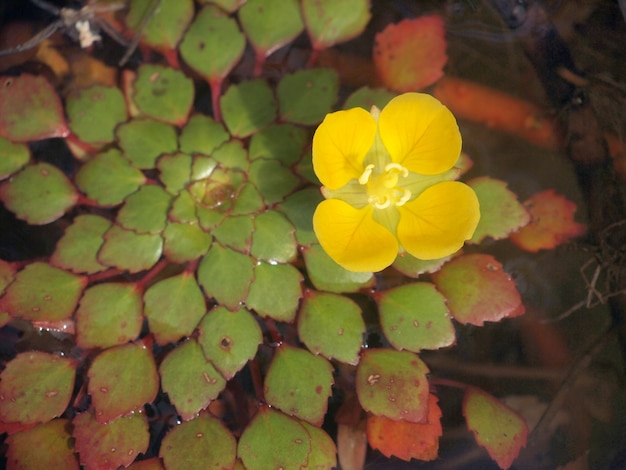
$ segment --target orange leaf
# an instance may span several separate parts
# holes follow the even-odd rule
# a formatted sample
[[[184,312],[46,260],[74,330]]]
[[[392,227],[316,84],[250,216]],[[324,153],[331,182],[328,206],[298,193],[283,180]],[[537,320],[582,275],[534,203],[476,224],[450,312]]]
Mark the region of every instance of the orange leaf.
[[[429,409],[427,423],[414,423],[406,421],[395,421],[383,416],[369,415],[367,421],[367,434],[369,443],[371,447],[378,450],[387,457],[395,456],[407,462],[413,458],[425,461],[437,459],[439,438],[442,434],[441,419],[442,415],[441,410],[437,404],[438,400],[432,393],[429,397]]]
[[[403,92],[420,90],[434,83],[443,76],[443,68],[447,62],[445,32],[443,20],[439,16],[433,15],[412,19],[406,19],[396,24],[392,24],[376,35],[373,51],[373,60],[378,74],[386,87],[394,91]]]
[[[532,143],[550,149],[558,149],[561,143],[556,124],[545,116],[545,111],[531,103],[491,88],[475,83],[451,77],[446,77],[437,83],[433,95],[449,108],[457,118],[464,119],[480,123],[496,130],[519,136]]]
[[[531,223],[524,227],[518,232],[510,236],[513,243],[525,250],[531,252],[536,252],[542,249],[551,249],[586,232],[586,225],[574,222],[574,214],[577,208],[576,204],[561,195],[555,193],[554,189],[548,189],[535,194],[524,203],[531,215]]]

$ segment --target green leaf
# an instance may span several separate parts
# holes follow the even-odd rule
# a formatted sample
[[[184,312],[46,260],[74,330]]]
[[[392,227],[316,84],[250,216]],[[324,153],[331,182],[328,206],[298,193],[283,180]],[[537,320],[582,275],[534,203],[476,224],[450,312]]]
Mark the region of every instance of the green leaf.
[[[205,300],[192,272],[185,272],[160,281],[149,287],[144,296],[144,303],[145,315],[148,319],[150,330],[154,335],[157,343],[162,345],[177,341],[183,337],[191,334],[206,311]]]
[[[220,163],[223,168],[240,169],[244,171],[247,171],[249,167],[248,154],[241,141],[233,140],[232,141],[225,143],[213,152],[211,156],[216,161]]]
[[[144,64],[139,67],[135,81],[133,85],[134,91],[133,99],[141,112],[152,118],[179,126],[186,123],[193,104],[194,96],[194,90],[193,81],[182,72],[172,68],[155,64]]]
[[[79,453],[81,464],[86,468],[102,468],[113,469],[127,466],[136,459],[139,454],[146,452],[150,438],[147,419],[143,413],[136,413],[129,416],[120,418],[105,424],[97,421],[92,410],[77,414],[73,421],[73,435],[75,439],[75,450]]]
[[[530,220],[530,216],[527,210],[518,200],[516,195],[507,189],[507,184],[503,181],[490,178],[485,176],[471,180],[468,184],[474,189],[480,203],[480,219],[477,227],[471,239],[472,243],[479,243],[488,237],[498,240],[506,238],[511,233],[528,224]]]
[[[357,273],[347,270],[340,266],[328,256],[319,244],[313,244],[303,250],[307,272],[311,281],[316,289],[330,292],[341,293],[345,293],[356,292],[363,288],[371,287],[374,283],[374,277],[372,273]]]
[[[248,38],[258,55],[266,57],[279,48],[285,45],[301,33],[304,28],[298,0],[248,0],[239,11],[239,19]]]
[[[35,424],[49,421],[63,413],[68,405],[73,391],[76,365],[73,360],[56,355],[37,351],[22,352],[6,364],[6,368],[0,374],[0,420],[5,423]]]
[[[141,407],[146,403],[152,402],[155,398],[159,388],[159,380],[154,358],[151,351],[140,345],[130,343],[108,349],[101,353],[94,359],[88,372],[88,391],[95,409],[96,420],[100,423],[106,423]]]
[[[7,311],[13,316],[32,321],[43,321],[54,322],[64,320],[70,317],[74,311],[87,281],[85,277],[79,276],[51,266],[42,262],[36,262],[28,265],[17,274],[13,283],[9,285],[3,297],[0,298],[0,311]]]
[[[209,82],[220,82],[232,69],[242,56],[245,46],[245,37],[240,30],[235,20],[214,6],[205,6],[196,16],[193,22],[187,31],[179,48],[180,53],[184,61],[193,69]]]
[[[359,107],[363,108],[369,112],[373,105],[382,110],[392,98],[396,96],[396,93],[395,93],[383,88],[374,89],[364,86],[351,94],[346,100],[342,109],[349,109]]]
[[[199,154],[195,154],[193,159],[191,173],[191,180],[193,181],[210,178],[219,163],[214,157],[217,152],[212,152],[212,156],[208,156]],[[225,161],[232,160],[237,160],[240,158],[230,159],[225,158]],[[244,149],[239,141],[239,149]],[[248,157],[244,157],[244,159]]]
[[[428,412],[428,402],[429,386],[426,375],[429,371],[424,362],[416,355],[410,352],[384,349],[367,349],[363,352],[356,374],[356,389],[358,398],[363,409],[378,416],[382,415],[394,420],[402,420],[417,423],[422,422]]]
[[[80,90],[67,98],[65,109],[69,118],[71,130],[83,141],[92,144],[99,145],[111,142],[115,139],[114,131],[117,125],[127,120],[126,102],[122,93],[117,87],[108,87],[101,85],[96,85],[86,89]]]
[[[298,244],[305,246],[313,243],[317,243],[317,238],[313,230],[312,220],[314,212],[318,204],[324,199],[321,193],[318,189],[308,188],[292,194],[279,204],[278,209],[283,212],[295,227],[296,231],[295,234]]]
[[[257,213],[263,210],[265,206],[261,195],[256,187],[252,184],[246,182],[240,189],[237,195],[231,214],[233,215],[237,214],[237,215]]]
[[[317,176],[314,171],[312,163],[311,152],[311,148],[307,148],[303,156],[294,169],[297,174],[309,182],[318,187],[322,185]]]
[[[77,344],[84,349],[96,348],[106,348],[132,341],[139,336],[143,322],[141,295],[136,285],[120,283],[104,283],[95,285],[87,289],[81,299],[76,315]]]
[[[210,155],[218,147],[229,139],[229,135],[225,130],[222,124],[215,121],[211,117],[199,114],[193,114],[183,128],[179,139],[181,151],[190,154],[201,153],[199,154]]]
[[[232,136],[242,138],[247,137],[273,122],[276,116],[276,103],[273,92],[265,80],[255,79],[230,86],[221,98],[220,104],[224,121]]]
[[[167,354],[160,367],[161,382],[163,391],[167,393],[172,403],[183,420],[188,421],[195,417],[199,412],[207,407],[211,401],[215,399],[226,386],[226,382],[222,376],[204,356],[201,348],[195,340],[191,339],[178,346]]]
[[[478,443],[485,448],[491,457],[503,469],[509,468],[517,457],[522,447],[526,445],[529,429],[524,419],[513,410],[500,401],[483,391],[474,387],[468,387],[463,400],[463,413],[466,418],[468,429],[473,432]]]
[[[329,293],[320,293],[313,291],[307,291],[298,319],[298,334],[301,340],[312,353],[321,354],[329,359],[333,359],[353,365],[359,363],[359,354],[363,346],[363,336],[366,331],[360,308],[354,301],[346,297]]]
[[[67,419],[56,419],[30,429],[7,436],[5,441],[9,448],[6,452],[7,468],[24,469],[44,469],[42,468],[73,470],[79,470],[79,463],[71,445],[70,424]]]
[[[245,253],[249,252],[252,241],[252,234],[254,229],[253,224],[252,217],[248,215],[242,216],[232,216],[226,218],[215,228],[211,232],[215,239],[223,245]]]
[[[19,170],[29,162],[30,158],[30,150],[26,145],[12,142],[5,138],[0,136],[0,153],[3,157],[0,160],[0,180],[4,179]]]
[[[88,198],[95,200],[99,205],[112,206],[119,204],[129,195],[136,191],[146,180],[142,172],[130,164],[127,160],[123,158],[119,150],[111,149],[97,155],[80,168],[75,179],[78,188],[86,194]]]
[[[414,257],[406,252],[398,256],[392,265],[396,270],[409,277],[417,278],[421,275],[427,273],[433,273],[439,270],[446,262],[450,260],[451,256],[430,260],[422,260]]]
[[[254,268],[254,280],[250,287],[250,291],[246,300],[246,305],[260,315],[270,317],[278,321],[293,322],[298,308],[299,301],[302,296],[301,285],[302,277],[300,273],[293,265],[281,264],[274,265],[263,262],[259,262]]]
[[[215,366],[228,381],[251,360],[256,354],[258,346],[262,341],[262,333],[255,317],[242,307],[234,313],[223,307],[216,307],[203,317],[199,325],[199,332],[198,341],[203,350],[204,354]]]
[[[159,179],[165,186],[166,190],[172,194],[176,194],[184,189],[185,185],[190,181],[191,175],[192,156],[185,154],[179,153],[171,155],[164,155],[159,158],[157,163],[157,167],[160,173]]]
[[[297,177],[288,169],[283,166],[280,162],[275,160],[257,159],[250,164],[250,182],[254,185],[261,195],[265,204],[270,205],[278,202],[283,199],[297,187],[299,181]]]
[[[369,11],[370,5],[370,0],[351,0],[338,2],[331,0],[302,0],[302,6],[304,21],[314,49],[322,50],[354,38],[363,32],[371,16]]]
[[[163,154],[173,153],[177,151],[178,147],[177,136],[175,128],[169,124],[151,119],[143,118],[138,118],[118,126],[116,133],[119,145],[123,152],[125,157],[137,168],[146,169],[154,168],[158,157]]]
[[[207,295],[216,299],[218,303],[223,304],[231,310],[236,310],[246,298],[253,278],[253,260],[247,256],[237,252],[229,248],[223,247],[218,244],[213,244],[209,251],[202,260],[199,265],[197,273],[199,282]]]
[[[170,262],[180,264],[197,259],[205,254],[211,245],[212,241],[211,235],[205,232],[197,223],[193,224],[169,222],[166,227],[163,233],[164,242],[163,249],[163,253]]]
[[[207,414],[204,414],[196,418],[176,426],[164,437],[158,454],[163,460],[165,467],[169,470],[178,470],[229,469],[234,467],[236,456],[236,441],[228,429],[217,419]]]
[[[438,290],[446,297],[449,309],[455,319],[462,324],[471,324],[480,326],[486,321],[499,321],[505,318],[512,318],[523,314],[525,310],[513,279],[503,269],[502,265],[490,255],[482,254],[472,254],[458,257],[449,262],[438,272],[433,275],[433,279]]]
[[[273,159],[281,161],[284,165],[291,165],[297,162],[300,158],[307,141],[307,133],[302,128],[289,124],[274,124],[253,135],[251,139],[249,152],[251,160],[259,158]]]
[[[198,0],[198,3],[202,5],[206,4],[210,4],[218,6],[223,10],[229,13],[235,12],[240,6],[246,2],[246,0]]]
[[[325,416],[333,382],[332,372],[334,368],[326,359],[316,356],[305,350],[282,344],[275,352],[264,382],[264,392],[267,403],[289,415],[298,417],[320,427]]]
[[[61,101],[54,88],[43,75],[35,76],[28,74],[23,74],[17,77],[5,76],[0,80],[0,135],[14,142],[26,142],[59,137],[67,137],[69,133],[65,120]]]
[[[250,254],[260,260],[266,261],[271,264],[280,263],[284,263],[294,260],[297,254],[297,249],[294,234],[295,229],[291,223],[279,212],[270,210],[262,213],[255,217],[254,222],[254,231]]]
[[[3,294],[7,286],[14,280],[15,276],[16,269],[15,265],[1,259],[0,260],[0,295]]]
[[[111,222],[104,218],[96,215],[85,214],[76,217],[70,226],[65,229],[65,233],[57,243],[56,248],[50,259],[51,264],[64,269],[77,273],[81,273],[92,274],[108,268],[97,260],[97,254],[104,241],[103,237],[105,232],[111,227]]]
[[[376,297],[379,308],[379,316],[382,329],[385,336],[394,348],[418,352],[422,349],[438,349],[453,344],[456,338],[454,328],[446,304],[446,299],[435,288],[431,283],[412,283],[378,293]]]
[[[161,233],[165,227],[167,219],[167,213],[169,209],[172,198],[163,188],[157,185],[144,185],[136,192],[132,194],[125,200],[124,204],[120,209],[117,216],[117,223],[124,228],[140,233]]]
[[[277,92],[280,108],[280,116],[281,120],[298,124],[309,125],[315,125],[322,121],[325,115],[331,111],[337,97],[339,83],[336,72],[330,69],[312,69],[298,71],[292,74],[284,76],[278,84]]]
[[[277,469],[281,468],[288,470],[306,468],[311,449],[311,439],[304,426],[295,419],[289,417],[267,406],[261,406],[252,421],[245,429],[239,441],[237,452],[238,456],[243,462],[246,468],[255,469]],[[271,436],[272,445],[268,445],[268,436]]]
[[[309,435],[311,440],[311,453],[308,460],[307,468],[316,469],[330,469],[337,468],[337,448],[331,437],[322,429],[303,421],[300,424],[305,428]]]
[[[26,167],[17,174],[0,184],[0,199],[8,210],[14,213],[19,218],[32,225],[43,225],[54,221],[62,216],[75,205],[78,199],[78,194],[70,180],[56,167],[47,163],[37,163]]]
[[[195,181],[188,186],[187,190],[192,196],[198,205],[198,209],[203,208],[211,210],[215,210],[223,214],[229,213],[232,208],[234,199],[239,188],[243,183],[245,179],[245,175],[240,171],[226,168],[217,168],[212,172],[210,177]]]
[[[195,224],[199,221],[196,212],[196,202],[188,191],[181,191],[173,200],[168,215],[168,219],[171,221],[187,224]]]
[[[161,255],[162,251],[163,240],[159,234],[138,234],[133,231],[125,229],[114,224],[105,234],[104,239],[104,243],[99,253],[99,261],[109,266],[113,267],[133,273],[149,269],[158,261]]]
[[[154,0],[132,0],[129,5],[129,10],[125,20],[127,25],[135,32],[143,25],[141,42],[162,51],[176,48],[193,17],[194,11],[194,5],[192,0],[181,0],[173,2],[160,2],[146,24],[142,24]]]

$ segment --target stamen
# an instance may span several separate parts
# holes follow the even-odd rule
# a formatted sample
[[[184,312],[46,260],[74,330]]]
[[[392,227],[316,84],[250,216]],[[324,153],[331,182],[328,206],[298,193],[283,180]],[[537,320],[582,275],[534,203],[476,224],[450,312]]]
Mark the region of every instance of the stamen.
[[[405,177],[409,176],[409,170],[408,170],[398,163],[387,163],[385,166],[385,171],[397,170]]]
[[[392,202],[391,198],[387,197],[384,198],[384,202],[383,203],[379,202],[379,198],[374,197],[372,202],[375,208],[380,209],[385,209],[391,206]]]
[[[363,185],[367,183],[368,183],[369,180],[371,176],[374,166],[373,164],[370,164],[366,166],[364,171],[362,175],[358,178],[358,182]]]
[[[398,206],[401,206],[405,204],[411,197],[411,191],[407,189],[403,188],[397,188],[398,190],[403,191],[403,193],[399,200],[395,203],[397,207]]]

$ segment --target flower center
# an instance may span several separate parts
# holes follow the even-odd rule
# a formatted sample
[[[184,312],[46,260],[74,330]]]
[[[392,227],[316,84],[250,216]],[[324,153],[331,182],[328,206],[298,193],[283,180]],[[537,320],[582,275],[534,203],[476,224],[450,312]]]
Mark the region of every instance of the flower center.
[[[407,202],[411,197],[411,192],[407,189],[398,186],[399,179],[407,177],[409,173],[407,169],[396,163],[389,163],[384,167],[384,171],[380,174],[374,174],[375,165],[371,164],[367,165],[363,173],[357,181],[362,185],[367,185],[368,203],[379,209],[384,209],[392,205],[401,206]]]

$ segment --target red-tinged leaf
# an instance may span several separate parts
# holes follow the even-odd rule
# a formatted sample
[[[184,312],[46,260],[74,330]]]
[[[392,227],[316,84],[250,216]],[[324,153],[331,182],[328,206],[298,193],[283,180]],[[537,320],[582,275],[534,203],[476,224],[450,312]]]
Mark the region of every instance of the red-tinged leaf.
[[[156,396],[159,388],[159,380],[154,358],[149,350],[140,345],[131,343],[107,349],[95,358],[88,372],[88,391],[92,398],[96,419],[100,422],[105,423],[140,408],[146,403],[152,402]]]
[[[50,83],[42,76],[35,76],[25,74],[17,77],[3,77],[0,81],[0,135],[14,142],[23,142],[58,137],[65,137],[70,133],[66,124],[60,100]]]
[[[511,240],[519,247],[530,252],[536,252],[542,249],[551,249],[586,232],[586,225],[574,222],[574,214],[577,208],[576,204],[563,196],[555,193],[554,189],[548,189],[535,194],[524,203],[531,216],[531,222],[518,232],[511,235]]]
[[[81,464],[86,468],[98,470],[113,470],[130,465],[135,459],[139,453],[144,453],[147,449],[149,442],[148,422],[146,416],[142,413],[136,413],[126,417],[122,417],[105,424],[101,423],[95,418],[93,409],[77,415],[73,421],[74,428],[73,433],[76,450],[80,455]]]
[[[160,449],[159,454],[168,470],[188,470],[196,468],[203,469],[232,469],[235,462],[236,456],[236,442],[233,436],[220,420],[208,414],[202,414],[194,419],[176,426],[164,437]]]
[[[488,453],[503,470],[509,468],[518,455],[521,448],[525,446],[529,432],[528,426],[522,417],[503,403],[480,389],[470,387],[466,392],[463,403],[463,413],[466,418],[468,428],[473,432],[478,443],[487,449]]]
[[[406,421],[397,421],[381,416],[369,415],[367,421],[367,434],[369,443],[371,447],[378,450],[387,457],[394,456],[409,462],[412,458],[425,461],[430,461],[436,459],[438,455],[439,439],[442,434],[441,418],[443,413],[437,404],[438,400],[432,393],[429,397],[429,404],[428,419],[426,423],[413,423]]]
[[[0,421],[7,423],[16,423],[30,424],[46,422],[61,415],[69,403],[74,385],[76,364],[70,359],[39,351],[22,352],[8,363],[0,375]]]
[[[155,457],[150,459],[142,460],[133,462],[128,468],[130,470],[163,470],[164,468],[161,462],[161,460]]]
[[[431,85],[443,76],[443,68],[447,62],[445,32],[442,18],[436,15],[410,19],[406,19],[396,24],[392,24],[376,35],[373,52],[373,61],[379,76],[386,87],[392,90],[400,92],[417,91]]]
[[[66,419],[57,419],[7,437],[6,441],[8,448],[6,455],[8,469],[56,469],[79,470],[79,465],[71,441],[71,436],[69,432],[70,424]]]
[[[37,424],[10,423],[5,423],[0,420],[0,434],[7,433],[9,436],[13,434],[31,429],[37,426]]]
[[[437,288],[447,299],[450,311],[455,319],[463,324],[471,324],[480,326],[486,321],[499,321],[504,318],[510,318],[522,315],[525,310],[514,280],[503,269],[502,265],[492,256],[483,254],[473,254],[456,258],[449,262],[438,272],[432,275]]]
[[[427,417],[429,385],[426,375],[429,371],[425,363],[415,354],[405,351],[398,351],[383,349],[369,349],[364,351],[356,373],[356,389],[359,401],[363,409],[377,415],[381,415],[398,420],[405,420],[413,422],[421,422]]]

